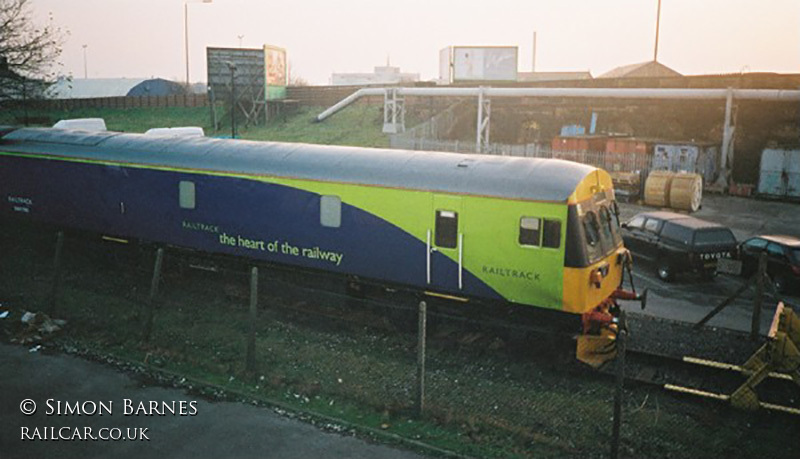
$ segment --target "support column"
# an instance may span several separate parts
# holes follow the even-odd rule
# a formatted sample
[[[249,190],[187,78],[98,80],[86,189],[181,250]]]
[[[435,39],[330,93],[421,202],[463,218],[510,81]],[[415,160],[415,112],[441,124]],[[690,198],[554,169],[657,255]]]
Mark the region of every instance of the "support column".
[[[255,355],[257,311],[258,297],[258,267],[251,267],[250,292],[249,315],[249,333],[246,354],[246,372],[253,374],[255,373],[255,363],[256,359]]]
[[[755,341],[759,338],[761,310],[762,309],[764,288],[765,279],[769,279],[766,272],[767,266],[767,254],[762,251],[759,255],[757,272],[755,282],[756,289],[754,299],[751,327],[751,332],[750,336],[751,340]]]
[[[476,146],[475,153],[481,153],[487,151],[489,143],[490,120],[491,110],[491,100],[484,96],[484,89],[482,86],[479,92],[476,137]]]
[[[51,316],[56,314],[60,295],[62,279],[62,272],[61,265],[64,237],[63,231],[59,231],[57,234],[57,239],[55,251],[53,272],[53,276],[50,295],[50,312]]]
[[[723,129],[723,136],[720,154],[720,169],[718,177],[715,184],[727,190],[733,163],[733,139],[735,128],[732,122],[733,102],[733,88],[728,88],[727,92],[725,114]]]
[[[151,284],[150,293],[148,299],[146,316],[143,333],[143,341],[148,342],[152,333],[153,324],[154,308],[155,298],[158,292],[158,288],[160,281],[164,250],[163,248],[157,248],[156,257]]]
[[[425,388],[425,372],[426,330],[427,308],[425,301],[420,301],[418,309],[418,334],[417,357],[417,398],[416,402],[417,414],[421,418],[424,412]]]
[[[384,96],[384,118],[383,133],[395,134],[405,132],[405,113],[404,98],[398,95],[397,88],[386,89]]]

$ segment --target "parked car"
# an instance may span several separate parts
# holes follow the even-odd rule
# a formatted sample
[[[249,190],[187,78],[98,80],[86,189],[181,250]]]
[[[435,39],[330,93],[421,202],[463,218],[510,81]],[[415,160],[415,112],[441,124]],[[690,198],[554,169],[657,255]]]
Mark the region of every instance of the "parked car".
[[[767,271],[777,291],[782,293],[787,291],[792,286],[800,285],[800,238],[791,236],[773,235],[759,235],[745,240],[740,246],[739,252],[742,263],[742,276],[749,276],[757,271],[759,254],[766,251],[767,257]]]
[[[640,213],[622,225],[622,233],[625,245],[634,255],[653,262],[656,268],[656,274],[662,281],[670,281],[678,274],[686,272],[696,272],[707,278],[712,278],[716,271],[717,260],[721,258],[733,258],[738,250],[737,241],[731,230],[725,226],[686,215],[670,212],[659,211],[655,212]]]

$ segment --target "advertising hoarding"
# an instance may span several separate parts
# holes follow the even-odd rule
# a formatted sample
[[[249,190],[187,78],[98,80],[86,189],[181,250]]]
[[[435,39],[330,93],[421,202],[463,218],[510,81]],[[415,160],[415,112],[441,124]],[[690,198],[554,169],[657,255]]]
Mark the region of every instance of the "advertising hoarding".
[[[264,45],[263,51],[264,55],[265,83],[265,92],[267,100],[285,98],[286,92],[286,86],[288,86],[288,68],[287,63],[286,50],[279,47],[268,45]]]
[[[518,48],[510,46],[494,47],[479,46],[473,47],[457,46],[452,48],[451,59],[451,82],[455,83],[459,82],[482,81],[486,82],[497,81],[517,81]]]

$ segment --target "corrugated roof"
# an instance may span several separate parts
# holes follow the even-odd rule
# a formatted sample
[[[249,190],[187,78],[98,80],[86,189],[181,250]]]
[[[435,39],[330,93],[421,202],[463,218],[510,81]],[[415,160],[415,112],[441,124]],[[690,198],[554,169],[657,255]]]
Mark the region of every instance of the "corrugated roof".
[[[615,68],[597,77],[598,78],[614,78],[637,77],[659,77],[682,76],[680,73],[656,61],[648,61],[640,63],[626,65]]]
[[[542,201],[565,202],[581,181],[597,169],[584,164],[552,159],[487,156],[449,153],[375,149],[354,147],[216,139],[194,137],[165,139],[133,134],[107,132],[95,133],[42,128],[15,130],[2,138],[3,151],[37,154],[48,154],[95,160],[138,163],[154,166],[207,170],[231,173],[252,174],[431,191],[436,191]]]
[[[82,79],[76,78],[71,80],[61,79],[49,87],[48,92],[53,98],[60,99],[85,98],[114,97],[119,97],[126,96],[129,91],[135,86],[146,80],[145,78],[112,78]]]
[[[549,72],[517,72],[517,81],[524,82],[555,81],[562,81],[581,80],[592,79],[592,74],[588,71],[553,71]]]

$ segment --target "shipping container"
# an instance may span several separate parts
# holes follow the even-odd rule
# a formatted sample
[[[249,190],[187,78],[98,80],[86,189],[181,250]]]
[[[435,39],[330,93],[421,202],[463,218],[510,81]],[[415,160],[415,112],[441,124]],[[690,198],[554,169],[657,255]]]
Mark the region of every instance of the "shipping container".
[[[800,150],[772,149],[765,149],[762,154],[760,165],[760,174],[758,186],[758,190],[759,194],[776,197],[785,197],[795,199],[800,198]]]
[[[700,174],[706,184],[712,183],[718,171],[718,163],[719,149],[717,144],[692,142],[658,142],[654,147],[652,169],[657,170],[667,170],[677,172],[681,171]]]
[[[646,139],[631,137],[612,136],[607,139],[605,147],[605,169],[611,172],[640,170],[646,167],[654,149],[655,141]]]
[[[556,136],[551,143],[551,148],[553,152],[553,157],[563,159],[585,163],[587,162],[586,153],[600,153],[604,152],[607,138],[605,135],[590,135],[586,136]]]

